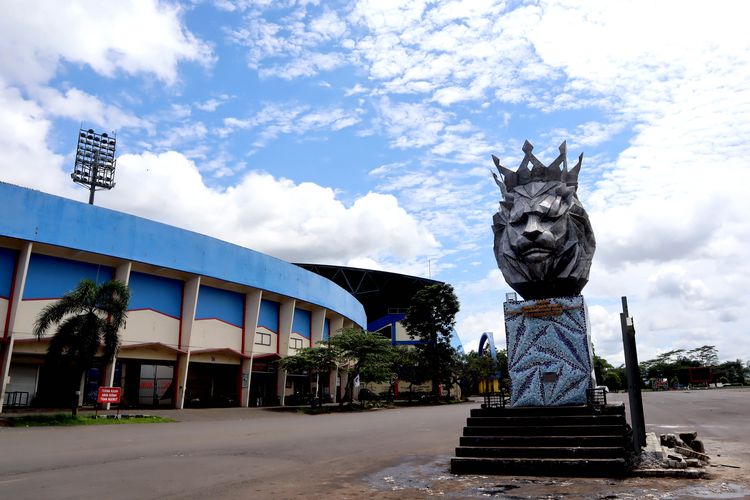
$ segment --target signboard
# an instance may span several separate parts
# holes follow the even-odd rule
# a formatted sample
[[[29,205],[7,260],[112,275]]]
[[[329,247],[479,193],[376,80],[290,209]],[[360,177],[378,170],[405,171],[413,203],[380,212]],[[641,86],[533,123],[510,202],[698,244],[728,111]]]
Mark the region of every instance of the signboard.
[[[121,398],[121,393],[122,389],[119,387],[99,387],[98,394],[97,403],[119,403]]]

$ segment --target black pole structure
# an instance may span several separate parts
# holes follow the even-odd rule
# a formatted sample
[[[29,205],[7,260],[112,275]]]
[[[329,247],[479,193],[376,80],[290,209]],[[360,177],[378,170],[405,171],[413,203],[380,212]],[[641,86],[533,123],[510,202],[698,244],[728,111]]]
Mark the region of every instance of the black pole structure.
[[[622,301],[623,312],[620,314],[626,370],[627,385],[628,389],[631,423],[633,430],[633,443],[635,452],[640,454],[641,450],[646,444],[646,438],[645,425],[641,389],[641,378],[639,369],[635,339],[635,330],[633,320],[628,314],[627,297],[623,296]]]
[[[80,128],[74,167],[71,177],[74,182],[85,187],[89,190],[89,204],[94,205],[95,191],[104,189],[109,190],[115,186],[114,178],[116,162],[115,156],[116,142],[115,136],[110,136],[106,133],[99,134],[92,129],[85,130]]]
[[[94,161],[92,167],[92,181],[90,185],[89,204],[92,205],[94,204],[95,193],[97,184],[96,182],[97,178],[98,170],[99,156],[98,151],[95,151]]]

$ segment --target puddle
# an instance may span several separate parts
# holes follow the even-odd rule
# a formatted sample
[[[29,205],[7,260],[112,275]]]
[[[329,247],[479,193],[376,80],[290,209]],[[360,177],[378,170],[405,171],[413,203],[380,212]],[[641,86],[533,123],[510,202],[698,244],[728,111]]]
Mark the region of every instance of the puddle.
[[[725,499],[746,498],[750,497],[750,490],[738,485],[730,483],[714,483],[714,484],[691,486],[685,487],[669,493],[665,498],[698,498],[721,499]]]
[[[441,496],[447,498],[479,499],[484,498],[511,500],[536,499],[561,500],[580,500],[670,499],[725,499],[750,498],[750,488],[735,483],[703,480],[682,481],[677,479],[659,480],[632,478],[621,480],[598,478],[550,478],[471,475],[454,475],[449,472],[450,456],[435,457],[409,457],[399,464],[367,476],[366,483],[376,491],[393,492],[402,497],[414,497]]]

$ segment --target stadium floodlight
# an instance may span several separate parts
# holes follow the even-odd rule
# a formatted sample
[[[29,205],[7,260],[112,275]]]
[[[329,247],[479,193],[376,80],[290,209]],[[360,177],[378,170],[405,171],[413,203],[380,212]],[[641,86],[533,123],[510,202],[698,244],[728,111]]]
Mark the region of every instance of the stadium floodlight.
[[[112,189],[115,185],[114,179],[115,171],[115,152],[116,140],[114,136],[110,137],[107,133],[98,134],[92,129],[85,130],[81,128],[79,132],[77,149],[74,168],[71,178],[77,184],[88,187],[90,191],[89,204],[93,205],[95,190]]]

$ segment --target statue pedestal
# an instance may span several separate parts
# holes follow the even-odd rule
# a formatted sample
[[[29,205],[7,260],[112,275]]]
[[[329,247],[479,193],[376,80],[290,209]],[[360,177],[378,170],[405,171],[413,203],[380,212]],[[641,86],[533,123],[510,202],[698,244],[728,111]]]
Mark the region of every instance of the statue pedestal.
[[[585,405],[587,401],[587,389],[594,387],[593,359],[587,310],[583,296],[576,296],[524,301],[504,302],[504,308],[509,376],[511,387],[511,406],[546,406]]]

